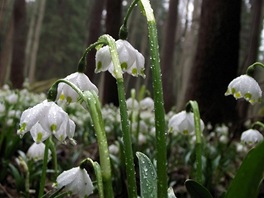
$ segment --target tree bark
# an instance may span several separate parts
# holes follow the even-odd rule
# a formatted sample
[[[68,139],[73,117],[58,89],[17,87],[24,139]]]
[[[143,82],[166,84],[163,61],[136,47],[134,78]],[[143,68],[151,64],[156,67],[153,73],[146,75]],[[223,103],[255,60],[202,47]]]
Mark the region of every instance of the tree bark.
[[[249,66],[258,60],[258,55],[260,42],[260,38],[262,26],[262,15],[263,1],[255,0],[251,0],[252,4],[251,11],[252,15],[251,16],[251,20],[250,35],[248,43],[248,49],[246,57],[247,57],[244,65],[243,66],[243,71],[241,72],[245,72],[247,67]],[[239,115],[244,121],[248,115],[248,114],[253,113],[252,112],[254,108],[250,106],[248,102],[246,101],[241,100],[237,102],[237,107]]]
[[[36,0],[36,2],[34,2],[39,4],[36,22],[35,29],[32,40],[31,54],[29,62],[29,82],[34,82],[35,78],[35,74],[36,66],[37,55],[39,44],[41,29],[44,16],[45,12],[45,8],[46,0]],[[33,17],[35,17],[34,15]]]
[[[213,124],[225,122],[235,121],[237,117],[237,112],[235,108],[235,100],[224,96],[224,94],[230,81],[235,78],[238,66],[239,38],[240,22],[241,0],[235,0],[231,1],[227,0],[217,0],[213,1],[209,0],[203,0],[202,5],[201,16],[199,28],[198,41],[197,49],[192,69],[191,70],[190,79],[185,97],[185,101],[191,100],[195,100],[198,102],[202,119],[206,122],[210,122]]]
[[[14,26],[13,45],[12,60],[10,77],[12,84],[14,88],[21,88],[23,84],[24,78],[24,72],[23,74],[24,69],[25,51],[26,31],[26,4],[25,0],[18,0],[20,1],[15,1],[14,10],[13,9],[14,17]]]
[[[175,94],[176,90],[172,90],[173,87],[174,75],[175,68],[173,64],[174,56],[173,57],[175,47],[176,27],[177,27],[178,15],[178,5],[179,1],[177,0],[170,0],[169,4],[169,8],[167,17],[165,29],[165,33],[163,35],[163,43],[161,57],[162,72],[163,88],[165,94],[164,95],[164,103],[166,111],[169,111],[172,106],[176,103],[176,99]]]
[[[13,40],[14,24],[13,15],[14,1],[1,1],[1,6],[2,12],[0,12],[0,63],[0,85],[4,84],[5,83],[9,80],[11,64],[12,58]]]

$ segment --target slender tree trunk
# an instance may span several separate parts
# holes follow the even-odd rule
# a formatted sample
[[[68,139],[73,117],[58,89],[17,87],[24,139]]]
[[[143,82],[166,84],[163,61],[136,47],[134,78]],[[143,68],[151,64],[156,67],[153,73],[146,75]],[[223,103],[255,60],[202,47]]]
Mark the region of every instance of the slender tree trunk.
[[[30,17],[30,22],[27,35],[27,38],[25,52],[25,62],[24,73],[26,77],[29,77],[29,71],[31,55],[32,45],[34,32],[35,30],[36,21],[38,13],[38,1],[36,1],[33,6],[33,10]]]
[[[9,80],[10,72],[12,57],[13,41],[12,43],[14,29],[13,10],[14,4],[14,0],[10,1],[2,1],[4,0],[0,1],[0,52],[0,85],[1,85]]]
[[[247,58],[243,67],[244,68],[242,72],[245,72],[246,68],[258,60],[258,55],[260,42],[260,38],[262,26],[262,17],[263,1],[261,0],[251,0],[252,4],[251,11],[252,14],[251,19],[251,25],[250,30],[251,30],[249,39],[248,46]],[[248,102],[241,100],[243,101],[238,101],[237,106],[238,112],[240,117],[244,120],[245,120],[248,115],[248,109],[250,114],[254,108],[250,107],[248,103]]]
[[[225,122],[235,121],[237,117],[237,112],[235,108],[235,100],[224,96],[226,90],[229,82],[235,77],[238,67],[239,38],[240,20],[241,0],[235,0],[231,1],[227,0],[217,0],[213,1],[209,0],[203,0],[202,5],[201,16],[199,30],[197,50],[190,76],[190,80],[188,84],[187,92],[185,96],[185,101],[192,100],[196,100],[200,106],[201,116],[205,122],[210,122],[213,124]]]
[[[194,0],[193,5],[194,5],[194,9],[192,15],[192,20],[191,25],[189,30],[187,27],[186,37],[185,35],[183,46],[183,51],[179,58],[180,58],[179,62],[179,66],[177,69],[177,73],[179,78],[177,86],[177,102],[176,106],[178,110],[181,110],[185,108],[186,102],[184,99],[190,76],[190,71],[192,67],[194,60],[196,52],[197,44],[198,31],[199,27],[199,22],[201,10],[201,6],[202,0]]]
[[[37,52],[38,52],[40,36],[42,24],[45,12],[45,8],[46,0],[36,0],[36,2],[34,2],[39,4],[38,10],[38,14],[36,22],[35,29],[32,40],[31,54],[29,62],[29,80],[30,82],[34,82],[35,78],[36,63],[37,57]]]
[[[106,33],[110,35],[115,39],[119,39],[118,38],[119,29],[121,25],[121,13],[122,9],[121,8],[122,4],[122,0],[107,0],[107,8],[106,29]],[[116,81],[109,72],[105,73],[104,86],[103,99],[103,103],[112,103],[116,105],[118,104],[118,97],[117,90]]]
[[[24,80],[23,70],[24,68],[25,52],[24,54],[25,49],[26,33],[26,4],[25,0],[18,0],[20,1],[15,1],[14,10],[14,27],[13,44],[12,62],[11,67],[11,72],[10,77],[13,87],[17,88],[21,88]]]
[[[175,44],[176,30],[178,18],[178,4],[179,4],[178,0],[170,0],[168,13],[166,23],[165,29],[165,33],[163,35],[163,43],[161,55],[162,75],[164,93],[164,99],[165,109],[168,111],[176,103],[175,90],[172,90],[173,82],[175,79],[173,75],[174,75],[175,71],[174,58],[173,53],[174,55]]]

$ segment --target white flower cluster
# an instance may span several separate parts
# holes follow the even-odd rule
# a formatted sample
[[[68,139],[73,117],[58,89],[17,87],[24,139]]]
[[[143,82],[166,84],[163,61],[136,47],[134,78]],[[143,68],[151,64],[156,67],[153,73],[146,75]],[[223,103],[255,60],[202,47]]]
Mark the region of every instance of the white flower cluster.
[[[119,57],[119,59],[123,72],[126,72],[132,75],[132,76],[136,76],[140,75],[145,78],[144,69],[145,59],[143,55],[134,48],[130,43],[125,40],[120,40],[116,41],[117,52]],[[97,73],[103,71],[107,71],[107,70],[115,77],[114,67],[108,46],[104,46],[97,51],[96,56],[96,67],[95,72]]]

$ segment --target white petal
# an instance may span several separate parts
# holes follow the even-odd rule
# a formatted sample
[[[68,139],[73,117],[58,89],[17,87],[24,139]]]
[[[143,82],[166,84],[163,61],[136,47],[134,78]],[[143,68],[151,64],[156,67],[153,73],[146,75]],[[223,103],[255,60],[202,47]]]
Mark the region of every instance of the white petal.
[[[45,141],[50,135],[50,133],[45,131],[41,126],[39,123],[37,123],[31,128],[30,133],[33,139],[36,143],[39,143]]]

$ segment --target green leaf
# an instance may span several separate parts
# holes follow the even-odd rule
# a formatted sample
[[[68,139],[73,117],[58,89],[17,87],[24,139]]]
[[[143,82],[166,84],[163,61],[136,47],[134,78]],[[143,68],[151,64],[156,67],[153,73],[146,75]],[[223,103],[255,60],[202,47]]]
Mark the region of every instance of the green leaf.
[[[141,198],[149,198],[149,197],[153,198],[157,198],[157,177],[155,168],[148,157],[144,154],[140,152],[137,152],[136,154],[139,161],[140,182],[141,196]]]
[[[189,179],[185,181],[185,185],[187,190],[190,194],[192,198],[212,198],[212,196],[208,190],[203,186],[199,183],[193,180]]]
[[[259,144],[254,148],[250,150],[246,157],[243,161],[240,167],[230,185],[226,194],[225,198],[233,198],[237,197],[242,198],[246,198],[250,197],[252,198],[257,197],[259,189],[259,186],[263,178],[264,168],[264,157],[263,153],[264,149],[264,140],[263,142]]]

